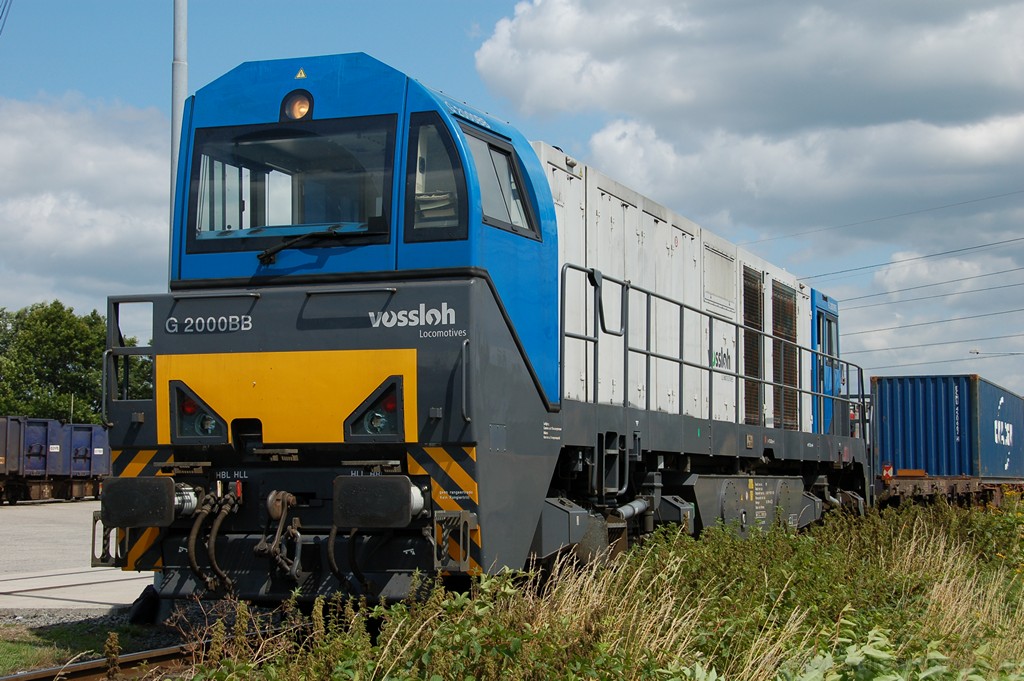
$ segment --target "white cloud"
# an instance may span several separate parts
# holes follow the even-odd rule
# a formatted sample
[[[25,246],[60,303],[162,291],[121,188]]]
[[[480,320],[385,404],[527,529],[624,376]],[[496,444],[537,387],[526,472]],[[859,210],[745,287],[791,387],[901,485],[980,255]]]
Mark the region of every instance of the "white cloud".
[[[514,18],[499,20],[492,35],[477,52],[477,68],[491,85],[508,96],[525,112],[572,111],[587,108],[615,111],[618,106],[639,97],[659,106],[667,98],[674,102],[686,102],[696,96],[683,79],[669,88],[662,87],[677,65],[672,47],[682,38],[699,32],[700,26],[672,3],[639,2],[627,4],[603,1],[585,4],[572,0],[536,0],[517,4]],[[635,71],[638,64],[643,65],[643,72]]]
[[[1024,221],[1024,41],[1024,2],[864,2],[835,4],[645,0],[627,5],[601,0],[534,0],[517,4],[514,15],[499,22],[477,53],[477,69],[490,88],[528,115],[586,120],[592,132],[582,159],[645,194],[800,275],[855,270],[848,273],[807,280],[840,298],[1024,266],[1024,245],[1013,245],[889,268],[856,270],[860,266],[1000,241],[1017,236]],[[976,336],[982,328],[1024,332],[1024,314],[910,327],[906,325],[1022,307],[1007,300],[1016,289],[1002,293],[981,293],[851,311],[843,317],[846,331],[899,327],[890,331],[849,336],[846,349],[871,349]],[[906,364],[963,354],[960,348],[937,345],[909,353],[886,350],[884,355]],[[1001,281],[969,280],[960,289],[1014,282],[1005,276]],[[911,370],[942,373],[943,364]],[[1024,392],[1023,360],[1016,375]],[[883,363],[869,355],[866,367]]]
[[[0,274],[5,284],[0,291],[0,306],[13,309],[58,298],[81,314],[93,309],[105,312],[105,296],[166,289],[169,200],[169,122],[155,110],[141,110],[115,103],[89,102],[70,96],[58,100],[22,101],[0,99],[0,116],[5,121],[0,133],[0,205]]]
[[[572,112],[583,106],[601,109],[612,115],[635,114],[676,118],[676,125],[771,131],[868,121],[877,123],[911,117],[914,101],[930,106],[929,118],[951,121],[968,119],[997,102],[1003,114],[1020,107],[1024,76],[1024,52],[1017,37],[1024,32],[1024,5],[992,2],[963,5],[918,2],[911,13],[873,2],[824,6],[813,3],[730,3],[647,0],[626,5],[605,0],[535,0],[517,4],[514,17],[501,20],[476,54],[477,68],[488,84],[527,112]]]
[[[979,121],[970,125],[948,126],[912,121],[850,129],[810,130],[787,136],[743,135],[715,128],[696,139],[692,149],[682,152],[652,124],[633,119],[611,121],[590,138],[589,161],[631,185],[702,222],[715,215],[715,222],[706,224],[739,240],[760,237],[825,227],[952,203],[964,197],[979,198],[1018,189],[1012,170],[1024,155],[1024,115]],[[826,232],[829,239],[878,239],[875,229]],[[959,235],[952,233],[928,235],[937,244]],[[904,223],[907,233],[929,227]]]
[[[998,4],[914,3],[914,11],[871,3],[824,7],[809,3],[675,3],[668,0],[645,0],[628,8],[601,0],[537,0],[517,4],[514,17],[501,20],[477,53],[477,68],[490,85],[527,112],[603,110],[609,118],[591,138],[585,160],[685,214],[737,240],[756,239],[856,222],[1018,190],[1020,160],[1024,155],[1024,51],[1015,31],[1024,28],[1024,3]],[[829,239],[852,239],[854,249],[894,232],[871,227],[826,233]],[[905,224],[905,233],[916,238],[929,231],[921,221]],[[941,243],[945,236],[932,230],[926,239]],[[815,258],[797,248],[798,263]]]

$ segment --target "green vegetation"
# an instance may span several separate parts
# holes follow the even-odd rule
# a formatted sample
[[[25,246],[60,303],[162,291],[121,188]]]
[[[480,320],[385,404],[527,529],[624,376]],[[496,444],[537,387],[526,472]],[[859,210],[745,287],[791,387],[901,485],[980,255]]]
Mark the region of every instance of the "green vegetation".
[[[38,303],[15,312],[0,308],[0,413],[25,415],[33,417],[67,419],[73,414],[73,421],[98,423],[101,360],[105,345],[106,325],[103,317],[95,311],[80,317],[57,300],[48,304]]]
[[[254,639],[240,634],[256,631],[259,618],[239,603],[230,624],[219,614],[204,631],[215,642],[197,669],[197,679],[627,679],[767,679],[840,681],[850,679],[1024,679],[1024,639],[1021,571],[1024,561],[1024,507],[1014,498],[1003,511],[908,507],[858,519],[836,514],[811,531],[796,535],[779,528],[742,540],[725,528],[709,531],[698,541],[666,530],[607,567],[559,565],[542,585],[531,575],[506,574],[478,579],[469,595],[434,590],[426,601],[356,609],[341,599],[317,602],[309,618],[286,606],[283,630]]]
[[[148,640],[146,628],[127,624],[119,627],[113,632],[93,621],[86,620],[72,623],[55,624],[34,628],[30,628],[18,623],[0,625],[0,676],[12,675],[21,671],[60,666],[69,662],[78,662],[103,657],[105,645],[113,633],[125,652],[138,651],[146,648]]]
[[[273,614],[262,614],[237,601],[216,604],[202,622],[181,622],[193,639],[212,641],[207,652],[197,652],[196,680],[350,680],[582,679],[851,681],[863,679],[912,680],[1024,680],[1024,505],[1013,495],[1002,510],[908,506],[858,518],[832,513],[823,524],[798,535],[779,528],[741,540],[725,527],[706,532],[699,541],[666,529],[606,566],[559,564],[542,583],[536,576],[510,573],[476,579],[470,594],[433,589],[425,600],[384,606],[356,605],[342,598],[322,599],[305,615],[291,602]],[[82,650],[103,651],[104,634],[70,626],[62,633],[52,626],[44,634],[0,626],[0,672],[36,666],[25,650],[52,649],[60,660]],[[118,632],[127,649],[134,631]]]
[[[0,414],[58,419],[79,423],[99,423],[101,408],[101,369],[106,340],[106,320],[96,310],[80,316],[57,300],[50,303],[37,303],[14,312],[0,307]],[[137,393],[149,380],[148,358],[136,357],[132,384]],[[127,345],[136,345],[133,338],[125,340]]]

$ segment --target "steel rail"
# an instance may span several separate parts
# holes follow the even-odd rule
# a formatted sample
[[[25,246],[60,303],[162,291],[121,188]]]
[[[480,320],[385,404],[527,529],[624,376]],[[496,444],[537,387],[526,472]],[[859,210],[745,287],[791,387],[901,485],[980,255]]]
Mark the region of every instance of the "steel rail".
[[[148,676],[156,668],[174,668],[182,666],[174,663],[183,661],[191,656],[190,649],[185,646],[175,646],[119,655],[116,662],[120,672],[117,678],[131,679],[140,676],[132,670],[144,671]],[[0,677],[0,681],[50,681],[56,679],[71,681],[86,681],[107,679],[110,666],[108,659],[102,658],[62,666],[23,672],[8,676]]]

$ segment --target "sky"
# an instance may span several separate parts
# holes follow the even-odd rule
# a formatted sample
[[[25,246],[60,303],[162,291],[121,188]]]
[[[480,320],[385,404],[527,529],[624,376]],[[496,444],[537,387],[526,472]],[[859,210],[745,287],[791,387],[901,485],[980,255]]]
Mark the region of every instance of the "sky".
[[[867,0],[843,3],[767,0],[634,0],[531,0],[523,2],[464,0],[206,0],[188,6],[188,73],[190,93],[243,61],[358,51],[366,52],[424,83],[512,122],[530,139],[542,139],[789,271],[841,301],[842,353],[872,374],[977,374],[1024,395],[1024,40],[1024,2],[941,0]],[[9,311],[56,298],[81,313],[104,308],[107,295],[166,291],[173,1],[169,0],[11,0],[0,38],[0,301]]]

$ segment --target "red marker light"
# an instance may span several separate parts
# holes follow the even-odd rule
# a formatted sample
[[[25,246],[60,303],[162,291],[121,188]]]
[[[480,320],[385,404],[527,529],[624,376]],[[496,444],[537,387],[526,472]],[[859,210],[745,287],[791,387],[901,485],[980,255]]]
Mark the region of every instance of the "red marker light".
[[[180,409],[183,414],[188,415],[195,415],[199,410],[198,404],[192,399],[187,397],[180,403]]]
[[[395,413],[397,410],[397,396],[393,393],[386,395],[381,404],[384,411],[391,413]]]

